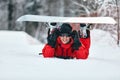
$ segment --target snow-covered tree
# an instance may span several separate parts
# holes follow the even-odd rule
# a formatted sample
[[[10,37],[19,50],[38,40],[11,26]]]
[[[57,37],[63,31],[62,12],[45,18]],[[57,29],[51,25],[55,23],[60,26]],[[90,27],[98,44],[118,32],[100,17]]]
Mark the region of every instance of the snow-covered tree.
[[[0,0],[0,29],[4,30],[9,28],[8,27],[7,17],[6,17],[8,14],[7,8],[8,0]]]

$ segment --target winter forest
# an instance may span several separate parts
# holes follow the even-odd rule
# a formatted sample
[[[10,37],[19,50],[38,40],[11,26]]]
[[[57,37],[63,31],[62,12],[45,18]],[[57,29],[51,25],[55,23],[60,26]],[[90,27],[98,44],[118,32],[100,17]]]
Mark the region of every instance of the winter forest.
[[[120,6],[120,0],[0,0],[0,30],[24,31],[26,32],[37,39],[42,42],[45,42],[43,33],[46,33],[47,31],[44,25],[41,24],[43,23],[31,22],[24,22],[20,23],[16,22],[17,18],[23,15],[28,14],[40,15],[53,16],[63,16],[68,17],[68,16],[72,17],[76,16],[75,17],[83,16],[83,15],[92,17],[103,16],[108,16],[112,17],[116,20],[117,24],[115,25],[100,25],[96,24],[91,27],[94,28],[95,28],[110,32],[112,37],[117,41],[117,39],[118,41],[120,36],[119,28],[119,24]]]

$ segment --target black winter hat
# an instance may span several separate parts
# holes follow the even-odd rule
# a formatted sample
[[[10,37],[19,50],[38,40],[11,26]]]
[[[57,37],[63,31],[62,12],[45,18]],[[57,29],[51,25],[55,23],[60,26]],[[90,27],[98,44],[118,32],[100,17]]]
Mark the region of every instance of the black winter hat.
[[[71,34],[72,30],[72,26],[71,28],[70,24],[64,23],[60,26],[60,34],[65,34],[63,33]]]

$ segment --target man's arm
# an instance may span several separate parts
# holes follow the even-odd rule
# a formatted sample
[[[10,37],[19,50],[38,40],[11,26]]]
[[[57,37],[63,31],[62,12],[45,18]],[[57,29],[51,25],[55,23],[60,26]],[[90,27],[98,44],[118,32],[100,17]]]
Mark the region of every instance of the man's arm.
[[[42,53],[45,58],[55,57],[54,56],[55,48],[52,48],[50,45],[46,44],[42,50]]]

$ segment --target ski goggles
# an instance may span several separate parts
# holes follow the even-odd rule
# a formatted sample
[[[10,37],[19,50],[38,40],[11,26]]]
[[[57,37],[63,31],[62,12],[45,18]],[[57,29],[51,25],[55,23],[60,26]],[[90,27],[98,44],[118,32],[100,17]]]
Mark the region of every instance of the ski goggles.
[[[59,35],[62,37],[65,37],[63,36],[69,37],[72,35],[67,33],[63,33]]]

